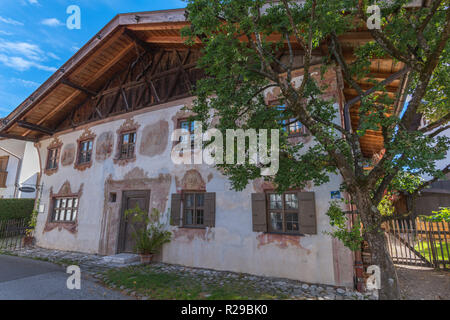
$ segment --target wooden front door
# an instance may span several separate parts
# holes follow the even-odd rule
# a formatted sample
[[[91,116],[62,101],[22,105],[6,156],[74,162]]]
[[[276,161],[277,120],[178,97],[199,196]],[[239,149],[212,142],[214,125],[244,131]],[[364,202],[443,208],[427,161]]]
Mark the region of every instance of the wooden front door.
[[[123,191],[121,214],[121,222],[119,236],[118,251],[119,253],[123,252],[132,253],[134,252],[135,242],[134,235],[133,237],[134,230],[145,227],[144,225],[140,225],[131,221],[131,217],[125,217],[125,211],[129,209],[134,209],[138,205],[140,209],[141,209],[148,213],[149,209],[150,190],[144,190],[142,191]]]

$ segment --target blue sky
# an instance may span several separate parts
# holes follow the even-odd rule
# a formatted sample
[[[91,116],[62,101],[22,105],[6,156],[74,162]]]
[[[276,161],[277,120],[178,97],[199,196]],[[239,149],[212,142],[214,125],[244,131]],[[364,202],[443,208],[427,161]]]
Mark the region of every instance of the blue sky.
[[[118,13],[171,9],[185,7],[185,2],[181,0],[73,0],[0,0],[0,117],[5,117],[47,79],[58,68],[66,61]],[[71,5],[78,5],[81,10],[81,29],[69,30],[66,26],[66,21],[69,16],[66,12],[67,7]]]

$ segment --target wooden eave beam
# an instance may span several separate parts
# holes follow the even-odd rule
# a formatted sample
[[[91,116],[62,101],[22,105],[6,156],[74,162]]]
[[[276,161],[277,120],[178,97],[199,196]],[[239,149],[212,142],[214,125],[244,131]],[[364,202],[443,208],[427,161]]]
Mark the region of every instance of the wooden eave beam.
[[[0,133],[0,138],[4,138],[9,139],[18,140],[32,142],[37,142],[38,140],[39,139],[28,137],[26,137],[18,135],[11,134],[5,133]]]
[[[124,31],[124,35],[128,37],[130,41],[134,42],[135,43],[147,52],[152,53],[154,52],[156,48],[155,47],[139,38],[135,33],[128,29],[125,29]]]
[[[80,85],[74,83],[67,79],[62,79],[61,82],[63,84],[78,90],[81,91],[90,96],[96,96],[98,93],[94,91]]]
[[[191,25],[190,24],[189,22],[175,22],[170,23],[148,23],[131,25],[127,25],[127,29],[129,29],[135,31],[154,31],[175,30],[181,30],[183,27]]]
[[[50,136],[54,134],[54,130],[38,125],[22,120],[18,120],[17,123],[19,127],[20,127],[45,134],[50,135]]]
[[[399,78],[403,75],[407,73],[409,71],[408,67],[403,69],[393,74],[381,82],[377,85],[372,87],[372,88],[367,90],[361,95],[359,95],[348,102],[346,104],[344,108],[345,109],[347,109],[357,102],[359,102],[362,98],[371,94],[372,93],[377,91],[377,87],[381,86],[385,86],[389,84],[393,81]]]

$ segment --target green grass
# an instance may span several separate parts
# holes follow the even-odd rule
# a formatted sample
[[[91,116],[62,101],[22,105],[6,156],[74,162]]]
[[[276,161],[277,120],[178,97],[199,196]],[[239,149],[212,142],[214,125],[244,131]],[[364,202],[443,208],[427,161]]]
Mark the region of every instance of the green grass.
[[[450,250],[449,246],[448,248],[448,243],[442,243],[442,249],[441,251],[441,246],[439,242],[435,242],[436,249],[435,252],[437,255],[437,259],[442,261],[443,260],[449,260],[448,251],[446,250]],[[433,258],[431,250],[428,243],[424,241],[420,244],[415,245],[415,250],[416,250],[422,254],[428,261],[433,262]],[[442,252],[443,250],[443,254],[442,256]]]
[[[162,299],[167,300],[175,299],[180,300],[215,300],[266,299],[286,299],[290,297],[286,295],[271,289],[270,292],[263,292],[255,287],[255,283],[247,280],[239,279],[233,279],[217,278],[210,280],[199,275],[192,276],[192,274],[179,272],[175,273],[167,272],[162,272],[159,268],[151,266],[136,266],[110,270],[105,273],[106,277],[105,283],[110,286],[114,285],[118,288],[123,287],[142,295],[146,296],[150,299],[158,300]]]

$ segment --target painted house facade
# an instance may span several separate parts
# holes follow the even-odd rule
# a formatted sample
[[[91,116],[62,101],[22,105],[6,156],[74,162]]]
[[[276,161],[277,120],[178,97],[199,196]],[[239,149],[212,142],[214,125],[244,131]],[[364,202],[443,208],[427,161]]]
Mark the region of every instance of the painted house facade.
[[[173,233],[172,241],[165,245],[159,258],[163,262],[199,267],[294,279],[314,283],[353,286],[355,256],[342,243],[326,234],[331,228],[326,213],[332,193],[338,190],[342,180],[337,176],[332,176],[329,183],[319,186],[309,185],[303,190],[294,190],[281,195],[275,195],[273,185],[257,179],[241,192],[232,191],[228,179],[215,168],[205,164],[175,165],[170,157],[175,142],[170,138],[175,129],[194,127],[188,121],[193,98],[190,93],[196,81],[205,75],[196,66],[201,46],[200,40],[192,47],[185,46],[179,31],[187,24],[184,9],[118,15],[12,113],[5,120],[0,132],[2,137],[32,141],[39,155],[42,191],[38,196],[40,204],[36,233],[37,245],[46,248],[111,255],[133,250],[133,242],[130,226],[124,217],[124,211],[137,205],[147,210],[157,208],[162,214],[162,220]],[[328,84],[327,97],[336,100],[336,121],[344,123],[343,109],[345,100],[350,100],[353,92],[346,88],[338,69],[330,69],[322,80]],[[387,77],[403,67],[390,61],[380,59],[373,65],[374,71]],[[300,123],[289,128],[292,142],[312,143],[311,138]],[[368,157],[381,150],[379,133],[374,132],[372,140],[360,141]],[[295,58],[298,69],[294,75],[294,82],[301,79],[303,58],[300,51]],[[313,76],[319,76],[321,55],[315,55]],[[267,103],[276,103],[277,91],[266,91]],[[349,37],[345,49],[350,50],[356,41]]]
[[[0,198],[27,198],[34,199],[36,196],[36,191],[39,187],[38,185],[40,170],[37,151],[32,142],[10,139],[0,139]]]

